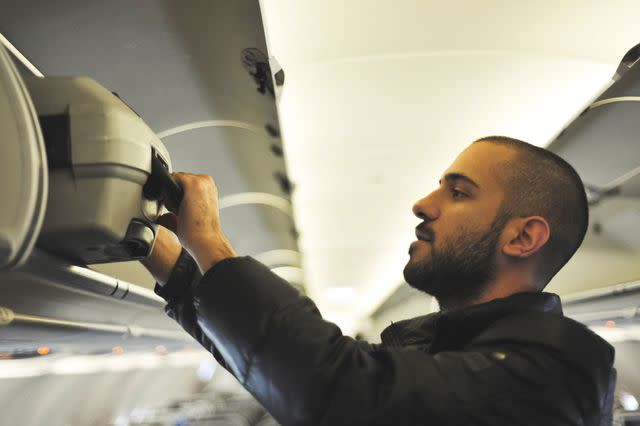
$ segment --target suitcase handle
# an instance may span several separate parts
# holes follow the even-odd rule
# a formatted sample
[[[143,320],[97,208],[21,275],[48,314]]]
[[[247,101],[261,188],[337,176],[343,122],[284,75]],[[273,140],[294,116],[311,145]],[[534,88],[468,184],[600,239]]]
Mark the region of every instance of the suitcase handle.
[[[143,188],[143,195],[148,199],[161,201],[166,207],[170,211],[177,214],[179,207],[184,195],[183,190],[170,175],[167,164],[156,154],[155,149],[152,153],[151,166],[151,173]]]

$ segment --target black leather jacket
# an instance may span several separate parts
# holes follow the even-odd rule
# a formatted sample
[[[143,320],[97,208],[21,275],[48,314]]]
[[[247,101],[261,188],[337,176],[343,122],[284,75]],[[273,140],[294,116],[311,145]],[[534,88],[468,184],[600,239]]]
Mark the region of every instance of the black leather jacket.
[[[610,345],[582,325],[563,316],[559,296],[549,293],[522,293],[445,314],[438,313],[395,323],[383,331],[381,344],[370,344],[344,336],[336,325],[323,320],[315,305],[263,265],[249,257],[231,258],[218,263],[201,278],[191,257],[184,251],[167,284],[155,290],[169,302],[165,311],[209,351],[283,425],[603,425],[610,424],[615,372],[613,368],[614,350]]]

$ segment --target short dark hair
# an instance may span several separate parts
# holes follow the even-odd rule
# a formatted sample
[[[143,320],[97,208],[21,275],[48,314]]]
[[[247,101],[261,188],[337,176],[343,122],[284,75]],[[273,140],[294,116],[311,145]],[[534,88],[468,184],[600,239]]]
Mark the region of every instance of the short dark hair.
[[[510,147],[517,152],[514,158],[505,161],[506,168],[498,176],[506,191],[506,196],[499,214],[506,218],[539,215],[546,219],[550,228],[550,239],[541,249],[536,276],[537,286],[542,289],[569,260],[580,246],[588,229],[589,211],[585,188],[580,177],[574,168],[566,161],[552,152],[517,139],[501,136],[489,136],[477,140],[473,143],[491,143]]]

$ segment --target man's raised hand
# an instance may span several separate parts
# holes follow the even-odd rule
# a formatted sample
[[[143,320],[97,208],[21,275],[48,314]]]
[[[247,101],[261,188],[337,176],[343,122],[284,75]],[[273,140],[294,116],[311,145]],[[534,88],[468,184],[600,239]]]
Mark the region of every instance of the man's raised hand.
[[[166,223],[175,222],[175,232],[184,248],[188,251],[196,261],[203,274],[219,261],[236,255],[233,249],[222,232],[219,213],[217,189],[213,180],[210,176],[201,174],[173,173],[172,177],[183,189],[184,195],[177,215],[170,214],[165,216],[161,219]]]

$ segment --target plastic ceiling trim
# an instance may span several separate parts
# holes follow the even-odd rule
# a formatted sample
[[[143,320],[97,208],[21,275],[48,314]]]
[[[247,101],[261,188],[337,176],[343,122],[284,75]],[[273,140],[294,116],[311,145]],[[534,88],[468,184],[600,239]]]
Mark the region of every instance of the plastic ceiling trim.
[[[301,268],[293,266],[281,266],[279,267],[271,268],[271,271],[282,278],[283,278],[291,284],[296,283],[300,283],[304,282],[304,270]]]
[[[256,260],[270,267],[281,266],[300,266],[301,262],[301,253],[297,251],[284,249],[277,249],[275,250],[266,251],[253,256]]]
[[[293,209],[290,201],[282,197],[268,193],[256,192],[244,192],[222,197],[219,201],[219,210],[242,205],[256,204],[269,206],[280,210],[289,216],[293,218]]]
[[[604,189],[609,190],[617,187],[621,185],[640,174],[640,165],[621,176],[617,178],[608,184]]]
[[[595,289],[577,292],[563,296],[562,301],[563,306],[569,306],[601,300],[610,297],[623,297],[632,294],[640,294],[640,281],[629,281]]]
[[[40,78],[44,78],[44,74],[32,63],[5,37],[1,32],[0,35],[0,43],[8,50],[28,69],[36,76]]]
[[[0,308],[10,312],[11,321],[1,324],[5,326],[16,323],[25,323],[46,326],[88,330],[97,332],[122,334],[132,338],[149,337],[162,338],[170,340],[185,341],[190,341],[191,337],[180,331],[171,331],[159,329],[154,329],[132,325],[124,325],[75,321],[34,315],[23,314],[14,312],[6,308]]]
[[[238,128],[250,131],[261,136],[266,136],[271,137],[265,129],[247,122],[234,120],[208,120],[204,121],[197,121],[188,123],[165,130],[156,134],[160,140],[181,133],[197,129],[211,127],[229,127]]]
[[[69,264],[56,257],[36,249],[18,273],[30,275],[45,279],[52,284],[64,288],[68,288],[88,294],[154,308],[163,308],[165,304],[164,300],[155,294],[152,290],[114,278],[105,274],[83,267]]]
[[[606,105],[614,103],[629,102],[640,102],[640,97],[636,96],[626,96],[622,97],[617,97],[605,99],[595,102],[588,109],[594,109]]]

